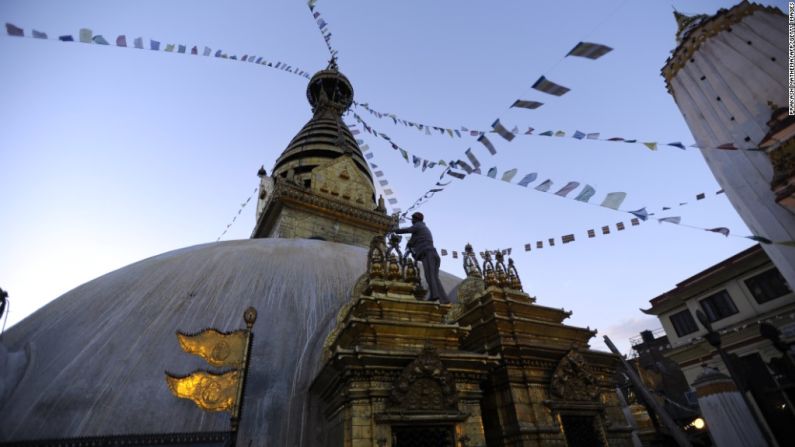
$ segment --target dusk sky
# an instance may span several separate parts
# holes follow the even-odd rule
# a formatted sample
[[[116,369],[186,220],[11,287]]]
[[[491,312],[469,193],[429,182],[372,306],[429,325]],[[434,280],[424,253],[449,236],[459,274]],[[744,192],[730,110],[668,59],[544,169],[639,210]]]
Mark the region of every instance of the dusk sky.
[[[671,142],[693,143],[693,139],[659,72],[676,43],[673,7],[686,14],[711,13],[736,1],[708,1],[425,2],[319,1],[316,7],[328,24],[341,71],[352,81],[356,101],[411,121],[455,129],[488,129],[498,116],[507,128],[566,131],[565,138],[519,135],[511,142],[488,133],[498,152],[492,157],[474,137],[431,136],[353,108],[371,126],[414,155],[433,160],[459,159],[470,146],[485,169],[499,167],[497,180],[475,175],[453,183],[421,207],[439,249],[460,250],[469,241],[476,250],[510,248],[526,291],[542,305],[574,311],[567,323],[600,330],[591,347],[605,349],[600,337],[607,333],[625,353],[639,330],[660,328],[659,322],[637,310],[684,279],[752,245],[753,241],[655,221],[658,217],[681,216],[683,224],[704,228],[727,227],[738,237],[751,234],[720,190],[697,148],[682,150],[665,145]],[[305,1],[138,1],[134,2],[5,0],[0,3],[0,20],[24,29],[26,38],[1,35],[0,131],[0,286],[11,295],[7,328],[79,284],[139,260],[182,247],[215,242],[257,187],[260,164],[270,171],[276,158],[312,115],[305,96],[306,78],[265,66],[217,58],[113,46],[117,35],[161,42],[209,48],[240,57],[251,54],[313,72],[325,67],[330,55]],[[366,142],[404,210],[432,186],[442,172],[436,168],[423,172],[407,162],[383,140],[364,132],[357,136]],[[656,214],[640,226],[630,227],[631,214],[598,206],[608,192],[627,192],[622,210],[646,209]],[[249,238],[254,223],[255,194],[222,240]],[[611,46],[614,50],[597,60],[563,56],[581,40]],[[565,199],[552,194],[571,180],[590,185],[597,191],[589,205],[572,200],[582,186]],[[660,144],[656,152],[637,144],[572,139],[575,130]],[[110,46],[57,41],[59,35],[77,36],[82,27],[109,40]],[[559,98],[529,88],[541,75],[572,90]],[[463,278],[462,260],[442,257],[442,269]],[[536,110],[508,108],[517,98],[545,103]],[[515,185],[522,176],[537,171],[538,179],[526,188]],[[549,194],[532,189],[547,178],[555,182]],[[504,170],[519,169],[511,184],[499,180]],[[30,38],[32,29],[48,33],[48,40]],[[574,233],[576,242],[563,245],[559,238]],[[761,2],[785,9],[786,2]],[[616,232],[617,222],[625,222],[627,230]],[[600,234],[606,224],[612,234]]]

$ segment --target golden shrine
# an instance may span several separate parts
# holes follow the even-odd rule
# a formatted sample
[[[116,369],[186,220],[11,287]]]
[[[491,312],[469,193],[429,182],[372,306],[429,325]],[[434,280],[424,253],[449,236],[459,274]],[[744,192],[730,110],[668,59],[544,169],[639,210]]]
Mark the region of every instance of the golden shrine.
[[[457,289],[458,304],[445,304],[416,300],[422,295],[416,260],[400,251],[398,236],[387,241],[376,235],[369,246],[367,271],[354,286],[351,301],[339,311],[336,326],[325,343],[324,364],[310,390],[323,412],[325,423],[318,429],[315,445],[356,447],[457,446],[629,446],[631,430],[621,410],[612,377],[620,361],[611,354],[588,350],[588,341],[597,331],[562,324],[572,313],[535,304],[535,299],[524,292],[514,262],[497,253],[494,260],[484,252],[482,264],[478,262],[471,246],[467,246],[463,264],[467,277]]]

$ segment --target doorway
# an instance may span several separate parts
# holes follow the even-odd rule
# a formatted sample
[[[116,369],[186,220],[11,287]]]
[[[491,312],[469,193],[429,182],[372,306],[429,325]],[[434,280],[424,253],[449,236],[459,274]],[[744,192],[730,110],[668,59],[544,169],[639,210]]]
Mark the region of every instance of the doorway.
[[[454,441],[453,426],[442,425],[440,426],[392,426],[393,447],[454,447]]]
[[[596,419],[594,416],[577,415],[560,415],[567,444],[570,447],[605,447],[602,438],[597,430]]]

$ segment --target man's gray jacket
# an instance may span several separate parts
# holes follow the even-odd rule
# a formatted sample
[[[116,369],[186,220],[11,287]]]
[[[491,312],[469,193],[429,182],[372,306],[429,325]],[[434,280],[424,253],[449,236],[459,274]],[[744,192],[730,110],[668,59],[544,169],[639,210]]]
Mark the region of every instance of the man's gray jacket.
[[[431,233],[423,221],[418,221],[410,227],[395,230],[394,233],[411,233],[411,237],[406,246],[413,252],[415,257],[418,259],[422,258],[427,251],[435,250]]]

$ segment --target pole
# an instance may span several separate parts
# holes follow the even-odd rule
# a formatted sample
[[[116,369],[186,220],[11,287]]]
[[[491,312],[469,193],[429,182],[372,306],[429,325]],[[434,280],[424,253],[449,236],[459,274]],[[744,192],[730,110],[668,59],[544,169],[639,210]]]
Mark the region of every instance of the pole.
[[[604,335],[604,340],[609,349],[621,359],[622,363],[625,368],[630,379],[636,389],[649,404],[663,421],[663,423],[669,431],[676,442],[681,447],[693,447],[687,437],[668,414],[662,406],[660,406],[643,384],[640,378],[631,366],[620,353],[608,336]]]
[[[230,443],[231,447],[236,447],[237,435],[241,418],[243,404],[245,385],[248,370],[252,341],[253,343],[253,335],[252,328],[257,317],[257,313],[255,308],[249,306],[244,313],[244,320],[246,323],[246,344],[244,350],[243,361],[240,372],[241,376],[238,382],[235,406],[233,409],[230,422],[231,426],[231,436]]]

